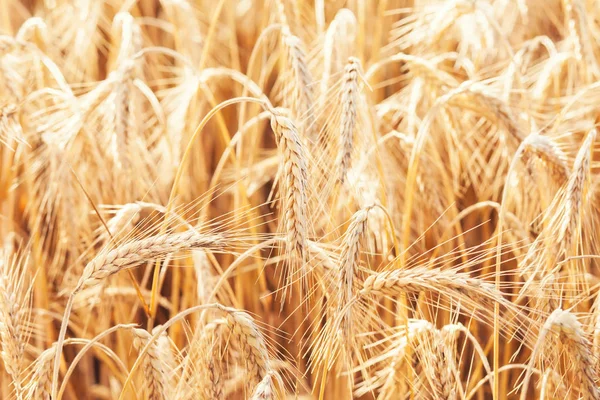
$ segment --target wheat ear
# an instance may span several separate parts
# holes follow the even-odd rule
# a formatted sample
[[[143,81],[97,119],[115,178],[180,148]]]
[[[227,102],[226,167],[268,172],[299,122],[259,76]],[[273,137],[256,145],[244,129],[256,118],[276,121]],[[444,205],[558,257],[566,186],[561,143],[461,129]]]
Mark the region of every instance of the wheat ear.
[[[242,351],[246,359],[249,378],[249,383],[258,384],[258,388],[255,387],[254,393],[276,393],[269,390],[275,381],[281,383],[281,378],[277,372],[272,368],[265,340],[263,335],[256,325],[254,319],[246,312],[216,304],[215,307],[227,313],[226,319],[233,337],[241,346]]]
[[[287,53],[287,61],[292,73],[291,86],[288,90],[292,93],[285,93],[285,96],[291,96],[292,100],[291,109],[295,112],[294,116],[302,122],[303,133],[310,139],[314,139],[315,135],[314,119],[312,114],[313,100],[313,81],[306,59],[306,55],[300,38],[291,34],[288,29],[283,29],[283,40]]]
[[[108,277],[120,271],[131,268],[146,262],[183,250],[198,248],[218,249],[223,247],[226,241],[223,235],[204,235],[191,230],[180,233],[172,233],[153,236],[144,239],[130,241],[112,249],[108,248],[100,253],[86,265],[82,274],[65,307],[64,316],[57,342],[57,351],[53,365],[52,392],[56,393],[58,383],[60,356],[73,303],[74,296],[82,290],[95,286]]]
[[[342,318],[341,327],[348,347],[352,345],[352,318],[351,309],[348,305],[356,295],[355,283],[354,279],[357,272],[361,249],[361,243],[367,230],[369,207],[356,212],[353,216],[342,244],[338,280],[339,293],[336,308],[336,314],[345,313]]]
[[[223,247],[226,241],[222,235],[206,235],[190,230],[181,233],[174,233],[158,235],[125,243],[115,248],[103,251],[87,264],[75,289],[75,293],[81,290],[95,285],[104,279],[120,271],[134,267],[140,264],[181,250],[203,248],[218,249]]]
[[[52,378],[52,361],[56,354],[56,345],[55,345],[43,351],[33,363],[33,371],[26,387],[28,398],[33,399],[51,400],[52,398],[51,394]]]
[[[158,400],[169,399],[169,384],[167,375],[165,369],[166,366],[161,355],[161,351],[159,347],[159,341],[155,340],[148,348],[143,365],[144,383],[148,396],[148,400]],[[143,329],[133,329],[134,341],[134,347],[138,350],[142,349],[149,342],[152,337],[150,333]]]
[[[136,223],[140,220],[141,216],[142,206],[137,203],[127,203],[118,210],[113,217],[109,219],[106,223],[109,232],[104,232],[104,240],[108,239],[105,237],[109,235],[116,239],[120,234],[126,234],[134,229]]]
[[[447,400],[455,400],[457,397],[457,382],[455,373],[458,369],[456,363],[455,340],[455,331],[441,329],[443,330],[437,330],[435,340],[435,346],[437,355],[439,362],[432,361],[435,372],[433,382],[434,390],[437,394],[436,398]]]
[[[256,325],[253,318],[247,313],[233,308],[221,306],[219,308],[227,313],[227,322],[234,338],[240,344],[247,363],[249,377],[255,384],[263,379],[271,369],[269,362],[269,357],[264,337]]]
[[[347,173],[351,166],[352,158],[352,153],[354,149],[354,135],[357,117],[358,85],[358,79],[360,71],[360,61],[354,57],[350,57],[346,65],[342,83],[341,94],[342,111],[340,123],[340,138],[341,146],[338,158],[339,176],[340,181],[343,183]]]
[[[276,384],[278,377],[272,370],[266,375],[256,387],[252,395],[251,400],[275,400],[277,397],[277,388]]]
[[[573,170],[569,178],[566,188],[566,197],[565,201],[559,229],[557,243],[564,243],[563,249],[569,252],[572,248],[581,219],[581,210],[584,199],[585,190],[587,189],[590,177],[590,166],[594,141],[597,133],[596,129],[592,129],[588,134],[577,155],[574,163]]]
[[[564,183],[568,178],[570,171],[567,165],[566,156],[553,140],[545,136],[537,134],[531,134],[526,138],[523,149],[523,159],[526,163],[530,161],[532,156],[535,157],[543,162],[553,179],[559,184]]]
[[[221,360],[217,355],[216,348],[218,348],[218,344],[220,332],[220,327],[223,326],[224,321],[213,321],[203,328],[197,351],[202,352],[200,356],[206,363],[206,369],[202,376],[202,388],[207,399],[216,399],[223,398],[225,384],[223,375]]]
[[[130,131],[132,115],[132,104],[130,83],[133,79],[134,61],[127,60],[120,64],[119,68],[116,72],[115,89],[112,94],[114,101],[114,123],[115,129],[111,135],[110,148],[117,171],[123,169],[126,159],[128,140],[128,136],[131,132]]]
[[[276,137],[278,145],[282,155],[282,174],[283,204],[284,215],[283,222],[287,237],[287,249],[304,261],[306,260],[307,238],[307,193],[308,187],[307,154],[296,127],[291,119],[287,118],[279,108],[272,111],[271,126]]]
[[[23,363],[23,357],[26,343],[23,341],[24,331],[22,324],[20,315],[22,306],[18,303],[15,291],[11,289],[9,281],[10,277],[1,272],[0,277],[0,343],[2,349],[0,353],[4,366],[6,370],[12,379],[17,398],[21,398],[21,374]],[[0,264],[0,270],[4,269]]]
[[[402,293],[415,293],[423,291],[429,291],[460,298],[482,301],[488,303],[500,300],[502,295],[495,289],[494,285],[477,278],[472,277],[465,273],[448,270],[429,269],[422,267],[392,270],[373,274],[366,278],[360,291],[360,295],[365,296],[371,294],[377,294],[387,296],[396,296]]]
[[[559,308],[553,311],[548,318],[540,331],[536,344],[532,353],[530,363],[534,362],[543,350],[546,338],[550,332],[558,335],[559,342],[570,349],[566,353],[574,362],[574,366],[578,369],[579,389],[582,394],[584,399],[591,399],[596,400],[600,399],[600,390],[595,381],[597,375],[595,371],[595,364],[591,350],[591,342],[586,338],[581,325],[574,314],[567,310],[563,310]],[[522,385],[521,400],[525,400],[527,393],[532,370],[528,368]]]

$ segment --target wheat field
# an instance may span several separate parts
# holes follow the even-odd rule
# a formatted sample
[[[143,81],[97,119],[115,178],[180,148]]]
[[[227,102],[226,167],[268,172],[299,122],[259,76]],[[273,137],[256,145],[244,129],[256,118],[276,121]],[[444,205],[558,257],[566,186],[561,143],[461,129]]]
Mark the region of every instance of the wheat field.
[[[600,142],[596,130],[600,115],[600,1],[589,0],[0,0],[0,399],[90,400],[337,399],[409,400],[600,399]]]

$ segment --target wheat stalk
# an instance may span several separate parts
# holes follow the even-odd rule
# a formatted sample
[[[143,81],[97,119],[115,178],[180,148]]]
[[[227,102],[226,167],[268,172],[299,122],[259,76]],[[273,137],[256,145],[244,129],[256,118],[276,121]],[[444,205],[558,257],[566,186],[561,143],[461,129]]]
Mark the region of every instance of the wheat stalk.
[[[117,238],[121,235],[126,234],[134,229],[136,223],[140,220],[141,216],[142,206],[138,203],[127,203],[120,208],[106,223],[109,232],[104,232],[104,241],[107,240],[106,236]]]

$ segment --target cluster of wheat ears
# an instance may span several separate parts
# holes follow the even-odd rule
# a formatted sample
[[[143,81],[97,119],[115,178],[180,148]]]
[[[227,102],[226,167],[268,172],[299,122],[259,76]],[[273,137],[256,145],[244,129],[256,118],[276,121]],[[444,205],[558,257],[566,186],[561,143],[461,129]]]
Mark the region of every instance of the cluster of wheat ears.
[[[595,127],[600,119],[600,2],[591,0],[0,0],[0,399],[177,399],[412,399],[600,399],[600,146]]]

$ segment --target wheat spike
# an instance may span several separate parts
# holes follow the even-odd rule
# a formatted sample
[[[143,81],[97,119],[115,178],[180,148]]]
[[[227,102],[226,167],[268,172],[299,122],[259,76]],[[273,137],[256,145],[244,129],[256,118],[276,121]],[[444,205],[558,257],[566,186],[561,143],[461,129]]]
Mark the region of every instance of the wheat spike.
[[[487,303],[498,300],[502,297],[495,289],[494,285],[477,278],[472,277],[465,273],[448,270],[429,269],[422,267],[417,267],[406,269],[400,269],[375,273],[367,277],[363,283],[360,293],[363,297],[370,294],[378,294],[386,296],[396,296],[402,293],[417,293],[423,291],[430,291],[445,295],[451,295],[466,299],[476,299]]]
[[[557,243],[564,243],[564,250],[571,251],[581,219],[581,214],[585,191],[589,187],[590,171],[590,165],[592,154],[592,150],[596,135],[596,129],[592,129],[588,134],[577,155],[574,164],[572,173],[569,179],[565,190],[566,194],[561,221],[558,233]]]
[[[259,382],[270,372],[269,357],[265,341],[263,336],[256,326],[253,319],[248,313],[229,307],[221,307],[221,309],[227,313],[227,322],[236,341],[241,344],[243,353],[246,360],[249,376],[254,383]]]
[[[352,153],[354,150],[354,136],[357,116],[358,86],[358,78],[360,71],[360,61],[354,57],[350,57],[347,63],[342,81],[341,96],[342,111],[340,123],[340,139],[341,147],[338,158],[339,173],[340,175],[339,179],[343,183],[345,179],[347,171],[351,167],[352,159]]]
[[[555,360],[559,358],[559,354],[558,350],[563,345],[567,351],[567,354],[573,363],[567,367],[575,368],[575,373],[578,381],[577,388],[582,395],[584,399],[600,399],[600,389],[595,381],[597,377],[595,364],[591,349],[591,344],[583,332],[582,325],[574,314],[569,311],[558,308],[551,313],[544,324],[540,332],[531,357],[531,362],[535,362],[540,355],[547,360],[551,355]],[[531,369],[528,369],[523,382],[523,387],[521,395],[521,400],[525,399],[528,385],[531,374]],[[546,347],[549,333],[556,335],[557,342],[552,342],[552,345]],[[548,348],[549,354],[541,354],[544,348]]]
[[[358,211],[353,215],[352,220],[347,230],[344,241],[341,249],[340,264],[337,284],[339,288],[338,302],[336,311],[339,315],[346,308],[345,315],[342,319],[341,328],[344,335],[344,340],[348,346],[352,346],[352,321],[353,317],[351,311],[347,306],[353,299],[356,295],[355,278],[358,272],[358,263],[360,259],[361,243],[367,230],[368,215],[370,208],[366,208]]]
[[[226,241],[222,235],[204,235],[193,231],[189,230],[182,233],[171,233],[154,236],[143,239],[130,241],[112,249],[108,248],[100,253],[85,266],[83,273],[76,287],[75,292],[94,286],[108,277],[118,272],[167,255],[179,251],[198,248],[220,249],[225,245]]]
[[[551,138],[537,134],[533,134],[526,137],[523,153],[523,160],[528,163],[533,155],[543,162],[550,174],[558,184],[564,183],[568,178],[570,171],[566,161],[566,156],[564,153]]]
[[[169,382],[166,369],[165,361],[161,354],[161,350],[157,339],[149,347],[144,357],[146,357],[143,365],[144,383],[149,400],[162,400],[170,398],[169,389]],[[145,347],[153,336],[147,331],[142,329],[133,329],[134,341],[134,346],[138,351]]]
[[[283,40],[287,53],[287,59],[288,65],[291,70],[291,83],[288,90],[284,94],[285,97],[291,96],[292,100],[290,109],[293,110],[295,118],[301,123],[302,130],[308,139],[312,140],[315,136],[315,131],[313,111],[313,80],[306,61],[306,56],[302,42],[298,37],[291,34],[289,30],[283,29]]]
[[[56,351],[55,344],[49,348],[43,351],[33,363],[33,369],[27,385],[25,387],[28,399],[37,400],[39,399],[44,400],[51,400],[52,364]]]
[[[281,170],[283,198],[282,207],[284,211],[283,223],[287,237],[287,250],[298,257],[304,262],[306,258],[307,240],[307,205],[308,187],[307,154],[294,123],[284,115],[283,111],[275,109],[271,117],[271,125],[276,137],[282,156]]]

